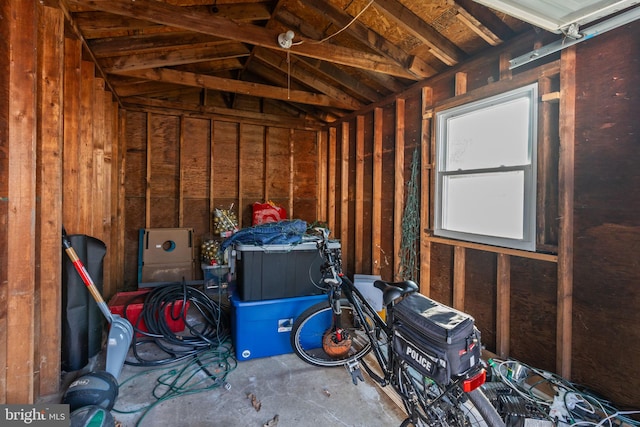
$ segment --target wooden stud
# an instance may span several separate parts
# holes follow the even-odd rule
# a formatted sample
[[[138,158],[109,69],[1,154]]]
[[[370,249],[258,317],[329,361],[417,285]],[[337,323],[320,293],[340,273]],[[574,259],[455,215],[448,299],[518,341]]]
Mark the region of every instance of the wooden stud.
[[[499,60],[499,66],[500,80],[507,80],[512,78],[512,71],[509,69],[510,65],[511,55],[506,52],[500,55]]]
[[[6,363],[3,367],[4,388],[7,392],[5,404],[28,404],[34,402],[34,335],[35,315],[34,311],[35,295],[35,247],[36,239],[34,218],[36,210],[36,103],[37,26],[36,3],[13,0],[2,6],[8,29],[8,44],[11,62],[8,67],[7,84],[8,92],[3,95],[8,113],[6,126],[8,138],[5,153],[8,157],[7,186],[7,215],[3,233],[7,234],[6,282],[2,286],[6,302],[1,316],[7,323],[2,325],[6,333],[6,343],[10,343],[11,351],[6,351]]]
[[[459,72],[455,73],[455,96],[458,96],[466,93],[467,91],[467,73],[462,72]]]
[[[328,190],[327,221],[329,229],[335,234],[336,220],[336,205],[337,201],[336,186],[336,178],[337,169],[336,171],[337,151],[337,130],[334,126],[329,128],[328,155]]]
[[[454,260],[453,283],[453,307],[461,311],[465,311],[465,301],[466,279],[465,275],[466,265],[466,249],[462,246],[454,246]]]
[[[77,215],[78,220],[77,222],[78,226],[77,233],[93,235],[93,211],[94,207],[93,192],[94,169],[95,165],[94,152],[92,109],[95,90],[94,82],[95,72],[95,65],[88,61],[82,61],[80,65],[81,76],[80,89],[80,119],[79,123],[80,131],[78,172],[79,170],[79,185]]]
[[[496,320],[496,350],[499,357],[506,358],[509,356],[510,348],[510,313],[511,309],[510,302],[510,288],[511,284],[510,271],[510,256],[506,254],[497,254],[497,299],[496,303],[497,307]]]
[[[394,252],[393,256],[394,264],[394,278],[400,280],[401,260],[400,256],[402,229],[402,220],[404,208],[405,180],[404,166],[405,160],[405,100],[399,97],[396,102],[395,159],[394,172],[395,170],[394,183],[395,192],[394,205],[394,218],[393,222],[394,230]]]
[[[244,126],[242,122],[238,126],[237,145],[238,143],[238,157],[237,162],[238,166],[237,175],[238,188],[237,186],[238,210],[238,225],[239,229],[244,228],[243,219],[243,183],[242,179],[243,173],[243,163],[242,161],[244,153],[244,143],[243,132]]]
[[[364,127],[365,117],[359,114],[356,119],[356,153],[355,166],[356,170],[355,177],[355,239],[354,243],[355,247],[355,272],[362,272],[363,247],[364,233],[363,227],[364,217],[364,198],[363,194],[364,180],[364,135],[365,131]]]
[[[272,186],[273,177],[269,174],[270,158],[269,147],[270,149],[269,138],[269,133],[270,127],[265,126],[263,130],[263,154],[264,152],[263,170],[262,172],[264,177],[263,186],[263,197],[265,201],[270,200],[270,191],[269,191]]]
[[[422,90],[422,111],[421,134],[421,172],[420,176],[421,182],[420,207],[420,267],[419,282],[420,292],[426,296],[430,296],[430,272],[431,250],[431,243],[426,233],[430,226],[429,221],[431,206],[430,196],[431,188],[432,158],[432,153],[430,149],[430,143],[431,111],[429,110],[433,104],[433,91],[431,87],[424,87]]]
[[[556,344],[557,348],[556,361],[556,368],[558,373],[565,378],[571,379],[571,370],[573,283],[574,187],[574,161],[576,102],[576,49],[574,45],[561,52],[560,79],[560,146],[559,169],[559,204],[560,226],[558,252],[557,321]]]
[[[381,238],[382,216],[382,190],[383,178],[382,173],[383,129],[383,109],[379,107],[374,109],[373,173],[372,171],[373,187],[372,218],[372,246],[372,275],[380,275],[381,267]]]
[[[70,233],[77,233],[78,227],[79,174],[80,120],[80,84],[81,78],[80,74],[81,54],[82,45],[79,40],[64,38],[64,77],[63,130],[63,151],[64,155],[63,170],[63,223]]]
[[[316,211],[316,215],[319,222],[327,222],[328,196],[327,185],[328,181],[327,170],[327,157],[328,143],[327,132],[323,130],[316,133],[317,143],[318,147],[317,154],[317,162],[318,166],[317,173],[317,183],[318,181],[317,197],[318,201]]]
[[[295,137],[294,130],[290,128],[289,133],[289,176],[288,213],[291,218],[295,217],[294,208],[294,200],[295,178]]]
[[[58,319],[61,319],[61,272],[62,256],[60,248],[62,221],[62,164],[63,132],[63,64],[64,28],[64,16],[59,9],[48,7],[39,7],[38,74],[38,133],[39,137],[37,156],[37,184],[39,201],[37,212],[37,236],[36,259],[47,260],[36,265],[36,292],[39,294],[36,317],[40,320],[36,326],[35,336],[37,340],[35,363],[38,395],[49,395],[58,391],[59,385],[61,357],[60,353],[61,335]],[[46,115],[41,111],[46,105]]]
[[[214,221],[213,221],[215,209],[215,203],[214,190],[216,183],[214,171],[214,152],[213,145],[214,147],[215,127],[215,122],[212,118],[210,122],[209,155],[209,222],[209,233],[212,234],[214,233]]]
[[[349,258],[348,246],[349,240],[349,160],[349,122],[344,121],[342,125],[341,154],[341,159],[340,172],[341,176],[340,225],[340,235],[343,263],[345,270],[349,270],[348,262]]]
[[[152,113],[146,113],[146,123],[147,127],[146,132],[146,178],[145,201],[145,228],[151,228],[151,189],[152,185],[151,181],[152,161],[152,128],[151,124],[152,118]]]
[[[183,154],[184,150],[185,128],[185,118],[183,114],[179,118],[178,152],[178,174],[179,178],[178,185],[178,227],[184,227],[184,173],[185,175],[184,166],[184,161]]]

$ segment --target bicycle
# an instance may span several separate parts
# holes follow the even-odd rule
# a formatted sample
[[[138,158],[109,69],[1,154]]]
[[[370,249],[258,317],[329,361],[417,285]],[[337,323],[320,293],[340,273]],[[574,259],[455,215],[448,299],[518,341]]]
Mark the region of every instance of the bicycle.
[[[381,386],[391,385],[402,400],[407,417],[400,426],[474,426],[505,427],[504,423],[479,386],[485,382],[486,374],[480,355],[480,335],[471,317],[434,301],[418,293],[418,286],[412,281],[395,282],[375,281],[374,286],[383,292],[384,315],[378,313],[342,271],[340,249],[329,245],[329,230],[316,229],[322,235],[316,244],[323,260],[321,283],[328,296],[327,300],[308,308],[294,322],[291,332],[291,345],[297,356],[311,365],[323,367],[345,366],[355,384],[364,380],[361,367]],[[425,331],[410,325],[414,316],[425,320],[416,307],[426,305],[435,307],[437,317],[445,318],[453,316],[465,323],[467,330],[471,320],[471,333],[463,339],[462,349],[456,348],[451,338],[453,346],[431,339],[425,342]],[[364,358],[372,352],[375,358]],[[434,321],[426,317],[426,322]]]

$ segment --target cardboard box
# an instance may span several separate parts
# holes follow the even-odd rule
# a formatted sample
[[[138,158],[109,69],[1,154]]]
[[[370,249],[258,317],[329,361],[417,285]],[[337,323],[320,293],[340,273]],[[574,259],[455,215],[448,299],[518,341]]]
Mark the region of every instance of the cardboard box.
[[[192,262],[195,256],[193,235],[194,231],[190,228],[153,228],[149,229],[141,229],[139,235],[139,264],[144,266],[150,264],[175,264]]]
[[[111,312],[125,318],[136,328],[143,332],[149,332],[144,320],[140,317],[144,308],[144,303],[150,289],[128,292],[119,292],[109,301],[108,306]],[[164,318],[169,329],[173,332],[182,332],[185,328],[185,322],[181,315],[183,304],[183,300],[178,300],[172,305],[166,305],[164,311]],[[185,306],[185,312],[189,309],[190,303],[188,300]],[[138,336],[143,335],[138,332]]]
[[[144,283],[155,282],[178,282],[195,280],[195,264],[192,260],[191,262],[172,264],[146,264],[141,267],[141,273],[139,279],[139,287],[143,287]]]
[[[320,269],[324,261],[319,253],[315,242],[306,242],[295,245],[265,245],[261,246],[238,244],[235,248],[235,274],[238,297],[243,301],[255,301],[322,294],[325,290],[320,287],[321,273]],[[336,249],[341,247],[338,242],[332,242],[330,247]]]
[[[290,342],[290,334],[293,323],[300,314],[309,307],[316,304],[328,300],[326,295],[319,295],[249,302],[241,302],[234,293],[231,298],[232,340],[237,360],[240,361],[289,353],[293,352]]]

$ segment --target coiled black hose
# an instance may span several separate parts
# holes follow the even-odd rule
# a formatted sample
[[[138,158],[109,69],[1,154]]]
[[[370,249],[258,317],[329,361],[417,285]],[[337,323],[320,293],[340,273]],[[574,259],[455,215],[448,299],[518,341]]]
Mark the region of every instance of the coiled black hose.
[[[135,335],[132,350],[135,360],[125,360],[126,364],[136,366],[157,366],[177,362],[209,350],[215,349],[223,344],[230,337],[229,316],[222,308],[219,302],[215,301],[202,291],[184,283],[155,288],[146,295],[142,311],[134,327]],[[168,322],[167,315],[174,322],[180,320],[184,322],[185,326],[184,332],[178,333],[172,331]],[[140,348],[149,345],[153,345],[163,353],[159,357],[157,351],[150,350],[144,353],[153,353],[153,357],[143,356]],[[147,331],[142,331],[140,327],[140,321],[144,321]],[[188,309],[192,311],[191,315],[187,316]],[[124,313],[128,312],[125,306]]]

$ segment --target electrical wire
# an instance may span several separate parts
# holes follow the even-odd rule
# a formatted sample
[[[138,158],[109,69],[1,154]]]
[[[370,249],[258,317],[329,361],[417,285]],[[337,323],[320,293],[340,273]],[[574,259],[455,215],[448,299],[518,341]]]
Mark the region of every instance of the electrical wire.
[[[574,427],[583,426],[593,426],[600,427],[606,425],[610,427],[619,426],[623,423],[628,426],[640,427],[640,422],[625,415],[640,414],[639,410],[625,411],[620,411],[610,402],[551,372],[536,368],[515,360],[506,360],[490,359],[489,363],[495,376],[518,395],[533,404],[558,425]],[[547,398],[543,398],[543,393],[535,393],[543,385],[554,392],[555,396],[550,396],[546,393]],[[566,420],[561,420],[550,415],[554,410],[565,415]],[[527,374],[525,379],[516,372],[521,367]],[[538,377],[535,382],[525,381]],[[617,420],[619,422],[614,425],[613,420]]]
[[[133,326],[135,332],[132,347],[132,352],[135,360],[127,359],[124,364],[135,366],[144,366],[148,367],[169,364],[184,360],[195,356],[202,352],[216,348],[227,340],[230,331],[228,314],[224,313],[219,303],[211,299],[208,295],[196,288],[183,283],[179,285],[172,285],[155,288],[147,294],[143,306],[142,312]],[[178,322],[184,322],[185,328],[183,333],[177,333],[172,331],[169,321]],[[154,353],[153,359],[143,355],[141,349],[146,349],[151,345],[153,350],[161,350],[165,357],[157,356],[157,351],[149,351],[143,353]],[[192,316],[186,315],[189,309],[198,315]],[[141,329],[142,321],[147,329]],[[128,313],[125,305],[124,313]]]
[[[359,12],[354,16],[352,20],[343,27],[334,33],[333,33],[319,41],[310,40],[307,42],[314,44],[320,44],[325,42],[346,30],[348,28],[371,6],[374,2],[374,0],[370,0],[368,4]],[[292,46],[300,45],[304,43],[304,40],[292,44]]]

